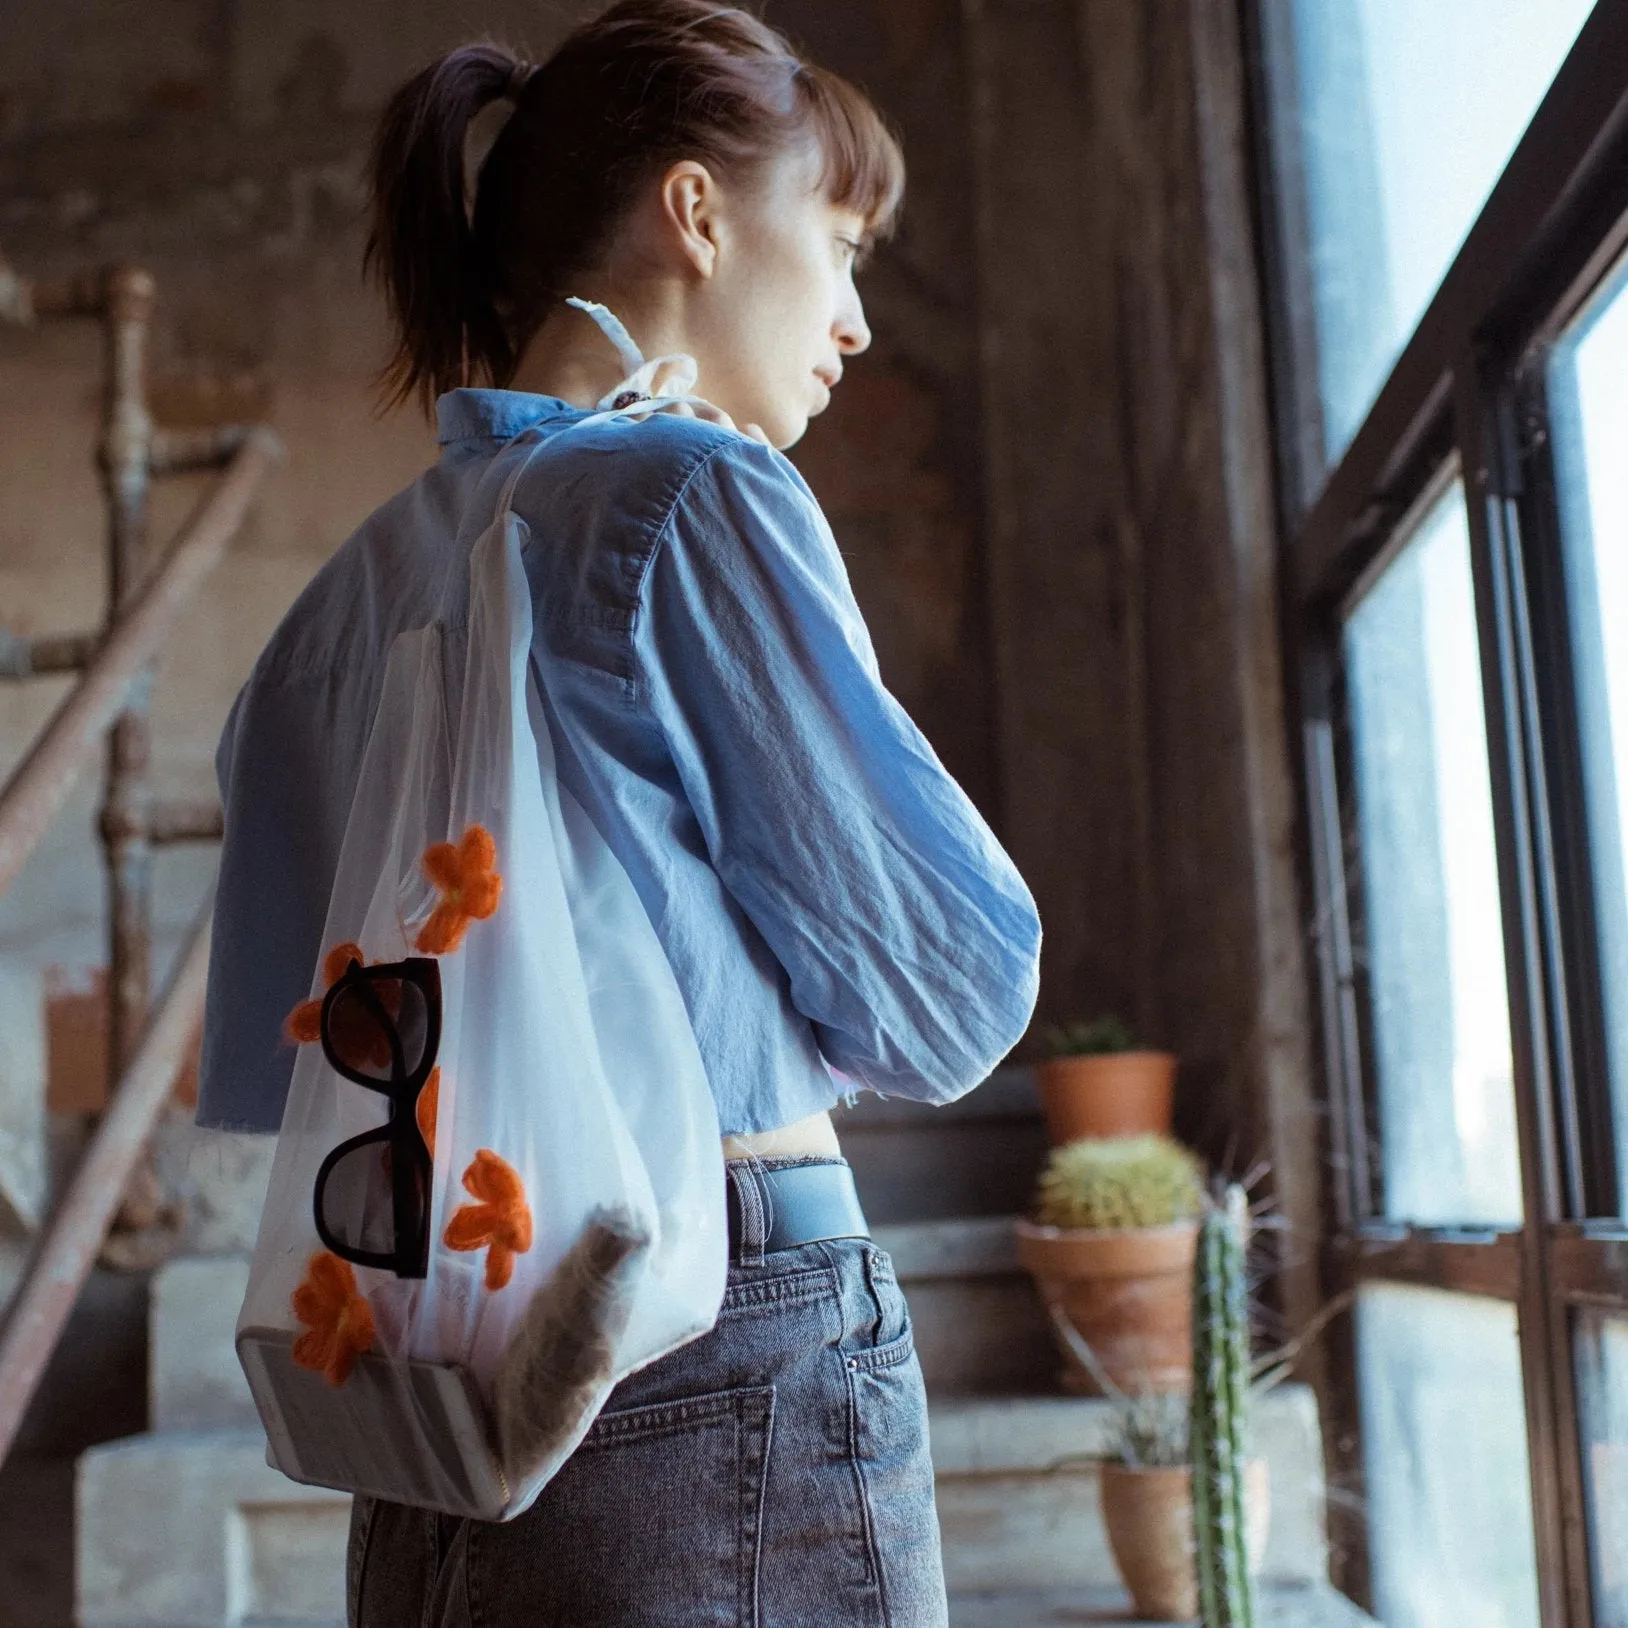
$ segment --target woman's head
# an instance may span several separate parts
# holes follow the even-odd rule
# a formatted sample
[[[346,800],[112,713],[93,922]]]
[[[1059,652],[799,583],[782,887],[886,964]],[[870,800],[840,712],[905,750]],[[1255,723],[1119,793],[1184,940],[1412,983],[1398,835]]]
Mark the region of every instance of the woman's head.
[[[740,420],[760,423],[776,445],[790,444],[824,403],[844,357],[869,342],[851,272],[866,243],[891,229],[902,196],[903,168],[897,144],[873,106],[854,87],[797,57],[783,38],[746,11],[701,0],[621,0],[533,70],[494,45],[464,46],[424,71],[393,97],[381,127],[374,160],[375,214],[367,254],[389,297],[399,339],[387,378],[394,398],[433,396],[460,383],[511,384],[529,347],[596,342],[561,301],[574,294],[602,300],[622,315],[647,354],[685,348],[701,363],[700,392]],[[466,200],[465,149],[469,124],[482,109],[507,96],[515,104],[479,170],[471,206]]]

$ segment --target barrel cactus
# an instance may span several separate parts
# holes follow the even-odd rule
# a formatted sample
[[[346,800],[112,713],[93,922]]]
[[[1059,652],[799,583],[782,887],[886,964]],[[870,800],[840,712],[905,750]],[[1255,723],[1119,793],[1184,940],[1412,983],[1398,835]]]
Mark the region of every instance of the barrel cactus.
[[[1054,1150],[1039,1180],[1036,1214],[1040,1223],[1065,1229],[1116,1230],[1162,1227],[1193,1218],[1202,1204],[1201,1169],[1193,1154],[1168,1138],[1146,1135],[1133,1137],[1077,1140]]]
[[[1197,1575],[1203,1628],[1255,1628],[1255,1598],[1247,1548],[1245,1508],[1246,1429],[1251,1380],[1251,1368],[1245,1259],[1248,1230],[1247,1204],[1242,1188],[1229,1186],[1222,1204],[1209,1210],[1201,1224],[1194,1275],[1193,1338],[1193,1381],[1190,1436]]]

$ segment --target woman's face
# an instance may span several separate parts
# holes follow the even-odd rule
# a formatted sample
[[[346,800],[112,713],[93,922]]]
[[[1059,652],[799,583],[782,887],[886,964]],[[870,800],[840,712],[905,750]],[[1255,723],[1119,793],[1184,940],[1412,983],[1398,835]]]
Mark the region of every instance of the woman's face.
[[[720,188],[714,195],[706,223],[715,247],[709,274],[693,286],[685,323],[690,350],[700,366],[697,392],[743,425],[758,425],[772,445],[785,449],[802,438],[810,418],[824,410],[842,374],[845,358],[867,348],[871,338],[853,276],[867,240],[866,221],[852,210],[832,203],[820,187],[818,156],[802,149],[775,162],[749,187]]]

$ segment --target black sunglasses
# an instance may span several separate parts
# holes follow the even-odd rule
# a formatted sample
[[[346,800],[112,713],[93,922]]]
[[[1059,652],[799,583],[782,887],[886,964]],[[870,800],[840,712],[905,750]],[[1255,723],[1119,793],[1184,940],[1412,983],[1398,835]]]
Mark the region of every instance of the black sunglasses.
[[[315,1180],[313,1201],[316,1230],[324,1245],[339,1257],[357,1265],[387,1269],[402,1278],[424,1278],[428,1264],[432,1161],[416,1121],[418,1099],[434,1069],[441,1031],[441,987],[437,960],[416,956],[399,962],[365,966],[355,959],[322,999],[319,1036],[324,1055],[337,1074],[389,1098],[389,1116],[384,1125],[342,1142],[325,1157]]]

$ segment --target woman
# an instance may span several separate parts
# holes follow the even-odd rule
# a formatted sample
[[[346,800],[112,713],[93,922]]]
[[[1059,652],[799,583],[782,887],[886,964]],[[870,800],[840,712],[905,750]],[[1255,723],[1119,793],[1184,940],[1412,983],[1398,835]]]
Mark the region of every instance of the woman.
[[[724,1128],[732,1254],[725,1306],[712,1332],[622,1382],[578,1451],[526,1515],[498,1526],[358,1498],[352,1521],[348,1613],[365,1628],[441,1625],[754,1624],[921,1628],[946,1622],[922,1383],[904,1303],[886,1256],[870,1242],[827,1110],[854,1086],[938,1103],[975,1086],[1023,1032],[1034,1002],[1039,929],[1029,894],[984,824],[881,682],[837,549],[812,495],[784,457],[871,338],[852,274],[898,211],[903,161],[872,105],[747,13],[697,0],[623,0],[534,69],[491,45],[459,49],[404,86],[387,109],[376,150],[371,260],[397,325],[390,393],[435,403],[441,460],[365,523],[317,576],[274,636],[232,712],[217,761],[227,814],[199,1119],[226,1128],[275,1130],[291,1073],[279,1020],[308,990],[355,774],[391,639],[423,620],[455,558],[459,520],[495,456],[518,434],[535,447],[517,494],[542,645],[560,773],[633,878],[682,988]],[[647,356],[694,358],[704,400],[586,421],[659,385],[660,366],[630,381],[626,341],[611,312]],[[477,113],[510,103],[465,209],[466,136]]]

